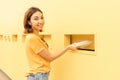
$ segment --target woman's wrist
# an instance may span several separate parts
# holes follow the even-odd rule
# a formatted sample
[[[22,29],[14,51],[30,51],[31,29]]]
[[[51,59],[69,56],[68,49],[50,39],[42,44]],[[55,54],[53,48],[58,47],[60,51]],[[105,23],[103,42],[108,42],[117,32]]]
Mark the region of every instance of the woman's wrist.
[[[74,50],[72,51],[76,50],[76,46],[73,44],[67,46],[68,48],[68,50]]]
[[[70,50],[70,46],[72,45],[68,45],[66,48],[66,50]]]

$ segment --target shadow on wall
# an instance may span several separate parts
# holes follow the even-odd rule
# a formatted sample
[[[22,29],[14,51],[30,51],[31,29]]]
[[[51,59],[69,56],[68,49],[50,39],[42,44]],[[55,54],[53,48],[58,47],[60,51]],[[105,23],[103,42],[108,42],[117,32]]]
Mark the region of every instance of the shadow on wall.
[[[0,69],[0,80],[12,80],[4,71]]]

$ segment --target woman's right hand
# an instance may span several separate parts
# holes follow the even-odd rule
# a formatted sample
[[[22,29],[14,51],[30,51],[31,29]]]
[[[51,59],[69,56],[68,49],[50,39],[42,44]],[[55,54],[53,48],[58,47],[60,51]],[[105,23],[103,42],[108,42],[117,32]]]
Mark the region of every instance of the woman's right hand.
[[[75,51],[76,49],[77,51],[77,46],[74,44],[72,44],[68,46],[69,50]]]
[[[86,40],[84,41],[83,41],[71,44],[70,46],[69,44],[69,49],[74,51],[77,50],[77,48],[82,47],[83,47],[87,46],[91,44],[91,41],[87,40]]]

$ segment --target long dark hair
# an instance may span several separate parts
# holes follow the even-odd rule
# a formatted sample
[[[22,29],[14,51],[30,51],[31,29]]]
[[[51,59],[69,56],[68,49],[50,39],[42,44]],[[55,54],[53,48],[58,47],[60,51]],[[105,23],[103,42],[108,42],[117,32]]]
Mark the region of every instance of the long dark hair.
[[[24,23],[23,21],[24,25],[24,33],[32,33],[33,31],[32,27],[30,26],[32,25],[29,25],[28,21],[30,21],[31,16],[37,11],[41,12],[43,15],[43,13],[39,8],[35,7],[31,7],[25,12],[24,19]]]

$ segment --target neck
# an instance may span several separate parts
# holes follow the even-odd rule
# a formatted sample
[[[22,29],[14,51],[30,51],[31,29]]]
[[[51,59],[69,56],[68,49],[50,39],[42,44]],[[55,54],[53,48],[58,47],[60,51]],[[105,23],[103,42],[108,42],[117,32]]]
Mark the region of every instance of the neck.
[[[35,30],[32,32],[37,35],[39,35],[39,31]]]

